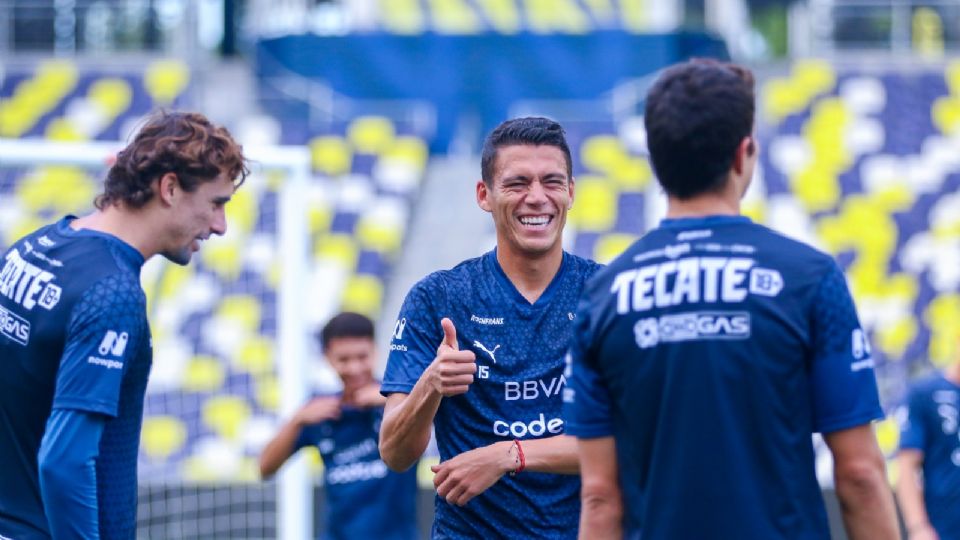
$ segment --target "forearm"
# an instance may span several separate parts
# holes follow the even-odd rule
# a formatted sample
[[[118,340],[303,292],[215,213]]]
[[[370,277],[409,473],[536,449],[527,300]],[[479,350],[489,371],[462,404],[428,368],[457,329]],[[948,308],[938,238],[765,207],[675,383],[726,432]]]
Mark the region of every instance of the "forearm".
[[[907,531],[912,531],[929,525],[929,520],[924,501],[922,488],[917,469],[911,466],[905,466],[901,462],[900,467],[900,474],[896,489],[896,494],[900,504],[900,508]]]
[[[302,431],[303,425],[299,418],[299,415],[295,415],[295,417],[285,424],[271,441],[266,445],[261,454],[259,463],[261,476],[266,479],[272,476],[294,452],[297,439]]]
[[[52,537],[65,540],[81,539],[86,540],[99,538],[99,524],[96,469],[95,463],[103,427],[102,420],[89,414],[77,411],[66,411],[57,409],[51,414],[38,456],[41,495]]]
[[[521,440],[520,443],[525,457],[525,470],[540,472],[544,472],[564,474],[579,474],[580,470],[576,438],[565,435],[558,435],[551,437],[539,439]]]
[[[610,494],[588,493],[585,488],[582,498],[582,502],[579,535],[580,540],[619,540],[623,538],[622,524],[623,516],[622,504],[619,494]]]
[[[391,470],[400,472],[408,469],[419,460],[430,441],[432,423],[442,398],[441,394],[436,392],[421,378],[416,384],[409,395],[393,394],[388,399],[380,432],[379,449],[383,460]]]
[[[856,540],[864,539],[871,540],[895,539],[900,537],[893,498],[884,475],[884,469],[881,462],[881,466],[862,471],[854,475],[844,475],[836,474],[836,491],[841,506],[845,527],[849,538]]]

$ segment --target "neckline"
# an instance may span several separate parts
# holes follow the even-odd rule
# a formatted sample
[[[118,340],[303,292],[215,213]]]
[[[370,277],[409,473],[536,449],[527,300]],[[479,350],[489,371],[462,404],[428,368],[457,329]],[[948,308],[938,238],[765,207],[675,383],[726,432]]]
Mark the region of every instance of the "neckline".
[[[497,259],[497,247],[484,255],[485,261],[492,266],[492,272],[500,285],[511,298],[516,307],[526,310],[538,310],[549,304],[556,292],[568,266],[569,254],[564,250],[560,266],[548,285],[535,302],[531,303],[521,294],[515,285],[506,274]]]
[[[141,252],[127,242],[112,234],[101,231],[90,229],[73,229],[69,224],[78,217],[74,215],[67,215],[57,223],[56,232],[62,236],[69,238],[90,237],[101,238],[105,239],[118,248],[125,257],[129,257],[131,261],[142,267],[146,260]]]
[[[674,229],[696,227],[708,227],[741,224],[749,224],[753,223],[749,217],[741,215],[709,215],[705,216],[674,218],[664,218],[659,225],[663,228]]]

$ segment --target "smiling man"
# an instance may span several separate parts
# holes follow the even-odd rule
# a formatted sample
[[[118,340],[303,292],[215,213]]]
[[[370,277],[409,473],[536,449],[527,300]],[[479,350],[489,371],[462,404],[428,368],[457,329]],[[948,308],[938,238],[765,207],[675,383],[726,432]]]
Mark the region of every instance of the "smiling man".
[[[571,156],[560,125],[544,118],[523,118],[505,121],[486,138],[482,156],[482,179],[475,184],[478,206],[492,215],[498,236],[495,250],[424,278],[408,294],[396,325],[381,391],[388,396],[379,445],[384,461],[394,470],[404,470],[416,463],[428,445],[433,424],[442,463],[434,468],[437,493],[433,538],[575,538],[577,531],[579,481],[575,445],[565,433],[561,417],[564,355],[570,338],[577,298],[586,279],[598,269],[597,264],[563,252],[561,234],[574,196]]]
[[[0,391],[0,539],[127,539],[135,537],[137,491],[136,464],[145,391],[152,358],[145,297],[140,285],[140,267],[158,253],[178,264],[187,264],[203,239],[226,232],[224,207],[247,174],[243,152],[225,129],[213,125],[201,115],[192,113],[161,113],[149,120],[130,145],[120,152],[108,173],[103,192],[95,201],[97,211],[84,217],[67,216],[20,239],[0,258],[0,354],[4,367]]]

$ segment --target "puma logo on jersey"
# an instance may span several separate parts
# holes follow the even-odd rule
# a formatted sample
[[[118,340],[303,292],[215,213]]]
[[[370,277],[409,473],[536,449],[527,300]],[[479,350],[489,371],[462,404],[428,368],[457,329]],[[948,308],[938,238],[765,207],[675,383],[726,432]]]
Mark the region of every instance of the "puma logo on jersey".
[[[500,346],[499,344],[495,346],[492,350],[488,350],[483,344],[475,340],[473,343],[474,346],[477,347],[487,353],[493,361],[495,364],[496,362],[495,353]]]

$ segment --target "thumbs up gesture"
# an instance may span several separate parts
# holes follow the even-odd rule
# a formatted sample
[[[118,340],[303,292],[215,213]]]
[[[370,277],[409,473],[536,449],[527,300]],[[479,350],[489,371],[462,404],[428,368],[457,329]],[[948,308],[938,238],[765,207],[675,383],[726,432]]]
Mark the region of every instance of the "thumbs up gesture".
[[[475,355],[471,350],[460,351],[458,346],[456,330],[453,321],[445,317],[441,322],[444,333],[444,337],[437,350],[437,355],[425,374],[429,379],[431,387],[438,393],[446,397],[458,395],[467,392],[476,372]]]

